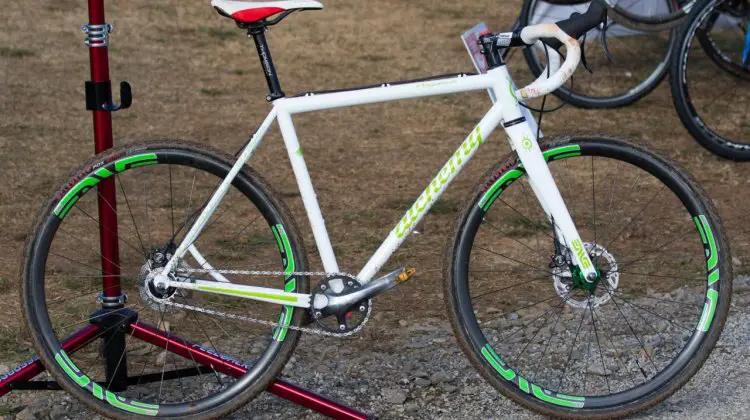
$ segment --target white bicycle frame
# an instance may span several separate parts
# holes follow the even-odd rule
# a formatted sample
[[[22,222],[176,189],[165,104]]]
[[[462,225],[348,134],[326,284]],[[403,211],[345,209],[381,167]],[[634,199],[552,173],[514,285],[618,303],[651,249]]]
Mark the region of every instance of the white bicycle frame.
[[[312,94],[299,97],[277,99],[273,104],[273,108],[241,153],[228,175],[222,182],[161,273],[169,273],[188,251],[204,269],[214,270],[193,244],[225,195],[242,166],[247,163],[274,121],[278,120],[279,126],[298,185],[325,271],[329,273],[339,273],[339,268],[292,120],[294,114],[392,101],[490,89],[494,91],[497,101],[471,132],[357,275],[357,279],[364,284],[369,283],[403,242],[498,125],[503,122],[512,149],[517,152],[529,178],[529,183],[547,216],[554,226],[561,245],[570,250],[582,249],[581,239],[538,145],[535,134],[522,116],[518,98],[542,96],[562,85],[573,72],[580,58],[580,50],[577,42],[560,31],[557,25],[534,25],[525,29],[539,29],[531,38],[537,40],[541,35],[556,36],[567,44],[568,56],[564,65],[549,78],[543,76],[530,86],[516,91],[506,66],[501,66],[479,75],[465,75],[332,93]],[[209,271],[215,281],[200,280],[178,281],[161,274],[155,281],[158,286],[197,290],[304,308],[310,307],[310,295],[286,292],[280,289],[233,284],[220,273]],[[585,278],[597,274],[588,256],[585,252],[570,252],[573,261],[581,270]],[[550,63],[551,68],[560,67],[558,56],[551,54]]]

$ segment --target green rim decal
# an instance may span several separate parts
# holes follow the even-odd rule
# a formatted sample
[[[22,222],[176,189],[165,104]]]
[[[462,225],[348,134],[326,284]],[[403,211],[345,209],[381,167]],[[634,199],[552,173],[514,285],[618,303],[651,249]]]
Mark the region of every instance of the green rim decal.
[[[118,396],[109,391],[105,391],[102,387],[94,382],[88,377],[81,372],[69,358],[65,351],[61,350],[55,356],[56,362],[61,366],[68,376],[72,378],[79,386],[88,390],[97,398],[108,403],[114,407],[131,413],[149,416],[156,416],[158,413],[159,405],[143,403],[138,401],[128,400]]]
[[[704,308],[699,325],[698,330],[705,332],[708,331],[709,328],[713,319],[718,299],[718,292],[712,288],[707,291],[707,299],[708,301],[704,304]]]
[[[718,252],[715,239],[711,228],[705,215],[694,216],[694,221],[700,234],[702,242],[704,245],[705,253],[707,261],[708,285],[704,307],[697,329],[703,332],[707,332],[712,324],[719,296],[716,284],[720,278],[720,272],[718,268]]]
[[[479,202],[479,206],[486,211],[494,201],[502,192],[506,185],[514,181],[522,176],[524,172],[523,170],[515,169],[507,172],[500,177],[487,192]]]
[[[585,404],[585,397],[571,396],[563,394],[557,394],[530,383],[527,379],[519,375],[513,370],[505,365],[501,358],[495,352],[488,343],[482,348],[481,352],[487,362],[507,381],[514,383],[521,390],[541,400],[555,405],[573,408],[583,408]]]
[[[148,153],[124,158],[97,170],[80,181],[65,194],[52,212],[62,220],[80,197],[103,180],[111,176],[115,173],[121,172],[127,169],[142,166],[157,164],[157,156],[153,153]],[[110,171],[114,166],[114,172]]]
[[[518,167],[504,173],[496,180],[479,201],[478,205],[486,212],[492,204],[507,186],[522,176],[525,172],[522,164],[519,164]],[[542,153],[547,162],[569,157],[580,156],[580,145],[569,145],[547,150]]]
[[[550,391],[543,389],[536,385],[531,384],[533,395],[539,399],[552,404],[573,408],[583,408],[585,399],[582,397],[573,397],[562,394],[555,394]]]
[[[278,247],[282,255],[282,259],[285,273],[290,273],[294,272],[296,268],[292,251],[287,235],[283,226],[279,224],[273,227],[272,230],[276,238]],[[294,307],[288,305],[283,307],[279,319],[279,323],[285,327],[275,329],[273,339],[280,342],[284,341],[288,330],[286,327],[290,325],[293,315]],[[295,292],[297,287],[295,275],[287,274],[285,281],[285,292]]]

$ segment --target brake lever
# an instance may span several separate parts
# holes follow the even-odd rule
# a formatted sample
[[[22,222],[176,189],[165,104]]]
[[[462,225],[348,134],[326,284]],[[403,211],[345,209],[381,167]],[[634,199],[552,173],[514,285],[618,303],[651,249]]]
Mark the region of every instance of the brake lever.
[[[586,58],[585,51],[585,44],[587,36],[587,34],[584,34],[582,39],[580,43],[581,47],[581,63],[585,69],[587,71],[591,74],[593,74],[592,70],[589,66]]]
[[[607,25],[607,12],[605,11],[603,23],[602,35],[600,39],[605,57],[614,65],[615,61],[608,47],[607,38],[607,32],[614,22]]]

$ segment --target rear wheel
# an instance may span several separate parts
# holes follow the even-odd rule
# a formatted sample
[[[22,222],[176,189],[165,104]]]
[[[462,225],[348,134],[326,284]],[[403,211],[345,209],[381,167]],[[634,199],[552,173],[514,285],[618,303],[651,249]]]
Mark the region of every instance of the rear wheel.
[[[672,164],[642,148],[618,141],[595,138],[577,138],[547,142],[543,149],[550,168],[584,242],[571,252],[556,246],[553,230],[530,187],[524,169],[515,155],[500,163],[480,184],[457,221],[456,232],[446,257],[445,296],[454,331],[466,355],[483,376],[502,394],[529,408],[548,415],[576,418],[608,418],[631,414],[657,404],[685,384],[705,361],[719,337],[729,309],[731,289],[731,259],[720,221],[704,193]],[[573,252],[588,252],[600,277],[589,284],[570,260]]]
[[[581,69],[563,86],[553,93],[563,101],[579,107],[596,109],[615,108],[629,105],[644,97],[657,87],[666,76],[673,43],[673,34],[669,31],[661,33],[644,33],[626,28],[609,19],[606,28],[607,45],[613,57],[613,63],[605,55],[601,40],[605,27],[598,27],[588,32],[582,46],[585,52],[585,56],[593,74]],[[567,5],[540,0],[525,0],[519,20],[520,24],[526,26],[540,23],[555,22],[566,19],[574,12],[583,13],[589,8],[590,2],[568,1]],[[535,77],[541,75],[546,65],[545,52],[533,47],[523,50],[526,60]],[[667,0],[658,0],[657,3],[667,8]],[[632,3],[637,3],[643,0],[626,0]]]
[[[175,289],[155,290],[151,278],[164,265],[232,165],[233,158],[197,146],[171,142],[152,142],[116,149],[100,155],[77,171],[42,209],[32,239],[27,247],[22,293],[24,311],[38,355],[60,385],[95,410],[113,417],[152,416],[190,418],[214,418],[236,409],[261,392],[282,369],[298,342],[299,332],[290,329],[250,323],[237,317],[249,317],[286,326],[299,326],[306,315],[303,310],[225,296]],[[215,280],[212,274],[187,271],[204,268],[290,272],[306,270],[306,257],[299,234],[284,205],[257,174],[244,167],[194,245],[200,256],[189,252],[175,270],[188,278]],[[115,211],[119,263],[100,256],[97,196],[105,182],[116,189],[116,203],[102,198],[105,207]],[[303,293],[310,291],[307,278],[282,274],[263,277],[239,274],[224,274],[224,280]],[[100,295],[103,287],[102,261],[115,267],[127,302],[103,313]],[[76,351],[63,351],[62,342],[77,329],[98,327],[95,338],[88,345]],[[142,341],[136,333],[137,328],[156,328],[162,337],[181,339],[181,344],[155,345],[158,340]],[[197,348],[216,360],[207,366],[182,349]],[[107,372],[125,372],[128,380],[121,382]],[[104,229],[114,235],[113,226]]]

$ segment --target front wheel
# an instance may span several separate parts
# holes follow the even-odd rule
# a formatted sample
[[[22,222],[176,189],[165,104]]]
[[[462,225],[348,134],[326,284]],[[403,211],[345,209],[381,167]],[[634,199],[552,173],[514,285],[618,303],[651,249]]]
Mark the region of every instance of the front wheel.
[[[642,147],[602,138],[570,138],[544,143],[544,155],[584,243],[572,251],[556,245],[557,238],[528,181],[523,165],[512,155],[491,171],[472,195],[458,221],[446,258],[445,295],[450,319],[459,343],[479,373],[504,395],[526,407],[548,415],[582,418],[611,418],[635,413],[659,403],[685,384],[703,364],[720,335],[729,309],[731,289],[731,257],[720,220],[706,194],[673,164]],[[588,252],[599,275],[595,282],[588,282],[571,262],[571,252]]]
[[[172,142],[149,142],[104,152],[75,172],[43,207],[27,249],[22,288],[22,303],[34,346],[44,365],[60,385],[91,408],[110,417],[130,419],[136,417],[215,418],[240,407],[263,391],[282,369],[297,344],[300,332],[287,327],[300,326],[305,316],[304,310],[225,296],[172,288],[160,291],[151,280],[165,264],[234,163],[232,157],[206,149],[203,145]],[[300,234],[282,202],[256,173],[246,167],[241,170],[194,244],[195,248],[179,262],[174,274],[184,278],[228,281],[301,293],[309,292],[308,279],[292,273],[306,270],[306,258]],[[187,270],[211,267],[222,270],[271,271],[277,274],[260,277],[244,273],[212,274]],[[102,218],[105,233],[117,238],[101,254],[99,216],[114,212],[115,220]],[[73,334],[88,345],[64,351],[63,342]],[[127,299],[114,302],[100,297],[120,294],[118,288]],[[82,331],[93,331],[86,340],[80,339]],[[248,318],[267,322],[263,324],[248,322]]]

